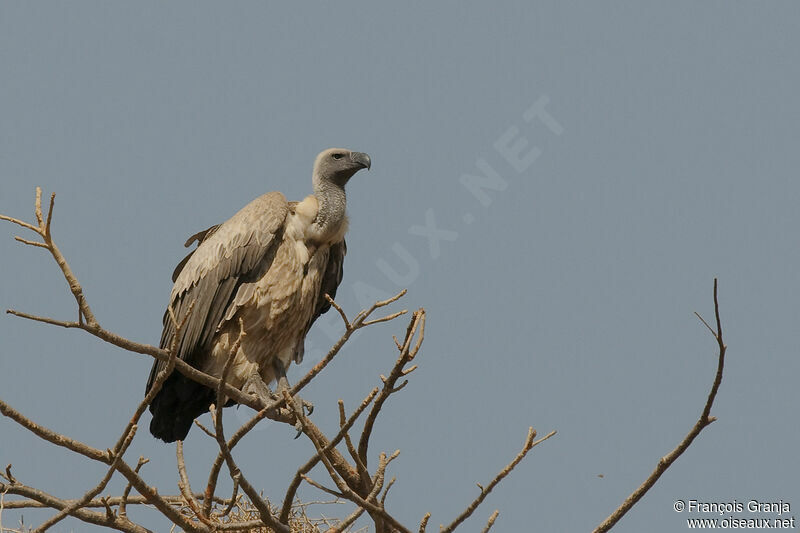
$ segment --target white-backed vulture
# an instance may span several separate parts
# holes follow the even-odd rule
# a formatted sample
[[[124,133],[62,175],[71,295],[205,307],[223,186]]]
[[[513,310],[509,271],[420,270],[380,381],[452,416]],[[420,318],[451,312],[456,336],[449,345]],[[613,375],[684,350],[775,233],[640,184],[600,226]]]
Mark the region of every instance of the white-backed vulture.
[[[225,222],[192,236],[185,244],[200,243],[177,267],[173,275],[174,284],[169,300],[177,323],[182,323],[192,305],[191,312],[177,340],[177,356],[201,371],[220,377],[231,350],[239,337],[241,318],[245,333],[231,367],[227,383],[249,392],[255,382],[263,387],[276,378],[285,385],[285,372],[292,360],[301,362],[305,337],[314,320],[331,307],[323,295],[334,296],[342,277],[342,265],[346,250],[344,236],[347,230],[345,185],[357,171],[372,166],[368,154],[342,149],[327,149],[317,156],[312,173],[313,193],[300,202],[288,202],[281,192],[271,192],[258,197]],[[215,392],[175,371],[167,380],[150,405],[153,416],[149,429],[154,436],[167,442],[185,439],[195,418],[206,412],[215,399]],[[160,347],[169,349],[175,334],[174,324],[167,311],[164,317]],[[155,361],[147,385],[148,391],[164,362]]]

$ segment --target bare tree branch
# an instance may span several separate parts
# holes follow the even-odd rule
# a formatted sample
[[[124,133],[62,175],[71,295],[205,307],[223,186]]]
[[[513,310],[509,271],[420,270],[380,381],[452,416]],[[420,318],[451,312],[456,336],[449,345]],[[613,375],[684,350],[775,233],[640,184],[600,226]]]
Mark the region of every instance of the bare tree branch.
[[[120,500],[118,510],[120,517],[127,517],[127,505],[129,502],[129,496],[132,486],[129,481],[124,490],[123,494]],[[136,466],[134,472],[138,474],[141,468],[150,460],[140,456]],[[87,502],[86,506],[90,506],[91,502]]]
[[[709,416],[722,380],[726,350],[726,346],[723,340],[718,297],[718,281],[715,277],[713,288],[714,310],[716,322],[716,331],[711,328],[705,320],[698,316],[703,323],[711,332],[714,336],[718,347],[718,357],[716,374],[710,391],[700,416],[698,420],[677,447],[659,460],[654,470],[642,484],[607,518],[595,529],[593,533],[602,533],[611,529],[649,490],[658,480],[665,471],[685,452],[702,430],[712,423],[716,418]]]
[[[192,493],[185,464],[185,460],[183,450],[183,441],[176,441],[176,459],[179,476],[179,482],[178,484],[180,492],[183,496],[186,503],[195,514],[199,518],[208,524],[207,517],[201,512],[199,503]]]
[[[374,424],[385,402],[392,393],[400,389],[395,387],[395,383],[402,376],[405,365],[415,357],[424,338],[425,312],[422,308],[414,312],[408,325],[404,341],[399,350],[400,354],[388,378],[383,379],[384,386],[374,403],[366,419],[358,445],[358,455],[362,463],[366,466],[368,462],[367,456],[369,441]],[[418,330],[419,334],[416,343],[412,349],[411,345]]]
[[[234,478],[233,483],[232,495],[228,504],[220,515],[220,517],[225,517],[229,515],[233,508],[237,500],[239,488],[239,480]]]
[[[374,388],[370,393],[362,402],[349,418],[340,425],[340,430],[334,438],[332,439],[308,461],[298,469],[292,482],[286,492],[279,519],[285,523],[288,517],[295,494],[303,475],[308,473],[320,460],[323,454],[327,454],[332,449],[344,438],[348,438],[347,433],[360,415],[372,401],[378,392],[378,388]],[[340,399],[340,404],[343,410],[343,405]]]
[[[395,302],[405,294],[405,290],[358,313],[350,320],[342,308],[329,296],[325,297],[342,318],[346,330],[322,360],[281,397],[267,403],[227,383],[230,369],[244,333],[241,321],[239,339],[232,348],[220,378],[198,370],[176,356],[177,340],[189,314],[178,324],[170,307],[168,313],[176,331],[168,350],[129,340],[103,328],[94,315],[75,275],[53,240],[51,230],[55,194],[51,195],[46,217],[42,208],[42,191],[37,187],[34,213],[37,224],[30,224],[2,214],[0,218],[38,234],[42,241],[15,237],[22,244],[47,249],[58,265],[77,304],[78,321],[68,321],[12,310],[6,312],[18,317],[70,329],[81,329],[103,341],[131,352],[150,356],[166,363],[148,392],[139,404],[113,447],[103,451],[39,425],[0,400],[0,412],[41,438],[108,467],[103,478],[80,498],[68,500],[60,499],[19,483],[7,468],[0,487],[0,520],[3,508],[48,507],[59,511],[36,530],[44,531],[67,516],[110,528],[138,533],[147,530],[129,520],[126,506],[136,504],[152,505],[175,525],[188,532],[245,531],[267,528],[280,533],[289,533],[296,495],[302,480],[355,504],[357,508],[343,521],[322,521],[333,533],[345,530],[366,511],[374,521],[376,533],[405,533],[410,532],[385,509],[385,501],[395,478],[385,484],[387,468],[400,452],[379,454],[377,467],[371,475],[367,467],[368,446],[376,422],[387,399],[407,385],[406,377],[418,367],[412,362],[420,349],[425,333],[425,312],[422,308],[413,313],[402,344],[395,338],[399,354],[388,376],[380,376],[383,386],[374,388],[348,418],[341,399],[339,403],[339,431],[329,439],[291,399],[326,368],[356,330],[392,320],[407,312],[403,310],[372,319],[372,313]],[[140,458],[134,469],[123,458],[133,439],[141,416],[173,370],[217,392],[213,410],[214,430],[202,429],[218,443],[219,453],[212,467],[204,494],[196,494],[191,491],[182,442],[175,445],[180,495],[162,496],[140,476],[140,469],[148,460]],[[285,494],[280,514],[274,515],[267,500],[262,497],[240,470],[230,452],[264,417],[292,425],[298,421],[315,449],[315,454],[297,470]],[[532,430],[522,452],[502,470],[470,505],[444,532],[452,531],[476,509],[487,495],[522,459],[531,448],[554,434],[534,442]],[[228,439],[224,435],[223,407],[229,399],[252,408],[257,412]],[[219,473],[224,462],[234,483],[232,495],[228,501],[214,496]],[[121,497],[97,497],[108,484],[115,471],[128,481]],[[338,490],[329,489],[306,475],[321,462]],[[358,418],[367,411],[357,448],[349,433]],[[352,460],[352,465],[336,447],[343,441]],[[498,515],[495,510],[483,531],[488,532]],[[5,502],[6,493],[29,499]],[[424,531],[430,517],[428,512],[420,523],[420,531]],[[130,496],[134,488],[141,496]],[[240,488],[246,496],[237,496]],[[224,506],[221,512],[214,504]],[[717,313],[720,342],[721,330]]]
[[[327,294],[326,296],[331,305],[339,312],[342,317],[345,324],[345,331],[341,337],[329,351],[323,359],[319,362],[302,378],[295,384],[291,391],[291,395],[294,396],[301,390],[317,375],[325,368],[338,353],[341,348],[355,331],[367,325],[364,322],[375,310],[390,305],[408,292],[404,289],[394,296],[386,300],[377,302],[368,309],[358,313],[355,319],[351,323],[347,318],[343,310]],[[406,313],[406,309],[388,316],[378,321],[383,321],[390,320]]]
[[[259,511],[262,523],[280,533],[290,533],[288,527],[281,523],[273,516],[268,504],[246,478],[236,464],[232,456],[224,435],[223,420],[223,407],[226,402],[224,388],[230,369],[245,335],[243,320],[239,318],[240,330],[238,338],[231,348],[217,388],[216,401],[216,409],[214,414],[216,438],[220,449],[224,456],[232,479],[238,483]]]
[[[136,431],[137,426],[133,425],[130,431],[126,432],[125,439],[117,452],[108,451],[109,455],[113,459],[106,473],[99,483],[93,488],[88,491],[81,499],[63,508],[55,515],[36,528],[33,533],[42,533],[66,517],[84,506],[101,492],[106,487],[128,447],[132,441]]]
[[[177,353],[176,346],[179,335],[193,309],[193,302],[189,307],[187,314],[183,321],[179,324],[175,321],[175,334],[171,342],[170,351],[171,355],[167,365],[157,375],[153,385],[138,406],[113,449],[108,451],[108,455],[112,460],[107,472],[101,481],[93,488],[86,492],[83,498],[61,510],[33,532],[40,533],[48,529],[98,495],[107,485],[134,437],[139,419],[149,404],[160,390],[167,378],[173,372]],[[168,314],[175,320],[171,307]]]
[[[23,499],[19,500],[5,501],[5,509],[26,509],[49,508],[49,506],[38,501],[30,499]],[[160,497],[174,506],[180,506],[186,501],[183,495],[178,494],[176,495],[163,495]],[[136,496],[128,496],[126,505],[148,505],[151,503],[144,497],[140,495]],[[99,508],[105,505],[98,497],[86,503],[83,508]],[[123,503],[123,496],[107,498],[107,505],[121,507]],[[231,501],[216,497],[214,503],[222,505],[230,505]],[[204,493],[194,493],[193,496],[198,500],[202,500]],[[68,505],[79,500],[63,500],[64,503]],[[11,495],[16,493],[9,492]]]
[[[361,460],[354,445],[350,436],[349,431],[345,431],[343,435],[346,447],[356,467],[360,479],[368,479],[370,476],[367,468]],[[340,413],[340,428],[344,428],[346,424],[345,417],[345,413],[343,401],[339,400],[338,404]],[[372,390],[375,390],[373,391],[377,392],[377,388]]]
[[[498,483],[510,473],[523,459],[532,448],[556,434],[556,431],[552,431],[544,437],[535,441],[536,434],[535,430],[531,427],[528,432],[528,436],[522,449],[512,461],[498,473],[495,477],[485,488],[479,484],[480,494],[457,518],[446,527],[441,528],[440,533],[450,533],[473,513]]]
[[[335,527],[330,529],[325,533],[341,533],[345,531],[351,525],[364,513],[364,509],[359,507],[348,516]]]
[[[304,431],[313,443],[317,449],[321,459],[327,470],[330,477],[334,482],[345,498],[355,503],[359,506],[363,508],[372,515],[377,515],[382,519],[387,521],[397,530],[403,533],[410,533],[410,531],[401,524],[382,507],[378,504],[363,498],[348,486],[347,482],[339,477],[336,470],[325,452],[325,445],[318,441],[312,433]],[[295,412],[295,416],[300,420],[304,430],[309,423],[308,419],[296,405],[290,401],[288,390],[283,392],[287,399],[287,403],[292,407]],[[376,522],[376,530],[381,526]]]
[[[272,416],[275,410],[283,403],[282,397],[259,411],[247,422],[240,427],[232,436],[228,441],[227,446],[229,451],[233,449],[242,438],[254,428],[257,423],[265,418]],[[205,491],[206,496],[203,507],[203,513],[209,516],[212,501],[221,467],[225,460],[224,452],[220,451],[215,460],[210,471]],[[206,433],[216,440],[217,435],[203,428]]]
[[[43,238],[43,244],[60,268],[78,305],[78,321],[74,322],[58,320],[9,309],[7,313],[23,318],[68,328],[77,328],[82,329],[103,340],[126,350],[151,356],[166,362],[169,358],[169,352],[152,346],[131,341],[102,328],[95,318],[83,293],[83,289],[63,255],[54,242],[50,231],[55,195],[51,196],[46,222],[42,215],[41,199],[42,189],[37,186],[35,209],[38,227],[15,218],[0,214],[0,220],[6,220],[36,233]],[[199,371],[182,360],[178,359],[175,364],[178,371],[190,378],[212,389],[216,389],[219,384],[219,379]],[[263,407],[257,399],[231,386],[225,386],[226,395],[238,402],[258,410]]]
[[[301,475],[302,479],[314,487],[324,492],[337,498],[347,499],[345,495],[340,492],[336,491],[325,486],[315,481],[307,475]]]
[[[121,517],[114,517],[111,520],[105,512],[101,513],[84,509],[75,509],[71,514],[84,522],[130,533],[149,533],[146,529]],[[19,483],[9,484],[0,483],[0,492],[4,493],[20,495],[39,502],[41,506],[59,510],[62,510],[69,506],[69,503],[43,491]],[[9,504],[15,502],[4,502],[5,508],[13,508]]]
[[[113,459],[109,459],[107,453],[76,440],[57,433],[32,421],[1,400],[0,401],[0,413],[13,420],[41,438],[58,446],[63,447],[90,459],[110,465]],[[120,460],[116,467],[121,474],[127,478],[134,488],[141,494],[163,514],[175,523],[179,525],[187,531],[196,531],[195,527],[158,494],[156,490],[151,487],[124,461]],[[64,506],[57,506],[52,508],[61,510]]]
[[[104,341],[128,351],[148,355],[168,363],[169,357],[169,352],[151,345],[139,343],[125,338],[104,329],[98,325],[91,325],[80,322],[69,322],[35,315],[11,309],[7,309],[6,313],[23,318],[66,328],[76,328],[81,329]],[[176,359],[174,369],[189,378],[212,389],[216,389],[219,385],[219,379],[196,369],[181,359]],[[260,410],[264,407],[258,398],[244,393],[240,390],[226,383],[224,393],[239,404],[246,405],[256,410]]]

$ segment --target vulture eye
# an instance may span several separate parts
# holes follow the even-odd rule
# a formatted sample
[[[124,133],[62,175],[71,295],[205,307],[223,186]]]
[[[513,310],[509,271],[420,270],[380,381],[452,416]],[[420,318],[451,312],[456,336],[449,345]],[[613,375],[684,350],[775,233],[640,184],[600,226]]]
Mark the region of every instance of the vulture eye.
[[[342,153],[335,153],[331,156],[336,160],[342,159],[343,155]]]

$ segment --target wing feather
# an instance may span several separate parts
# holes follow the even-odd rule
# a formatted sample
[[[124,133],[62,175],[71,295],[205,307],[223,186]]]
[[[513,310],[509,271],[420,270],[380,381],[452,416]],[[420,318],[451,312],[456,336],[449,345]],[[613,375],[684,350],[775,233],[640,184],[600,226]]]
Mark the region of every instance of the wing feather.
[[[321,315],[327,312],[331,307],[324,295],[328,294],[331,298],[335,298],[339,286],[343,277],[343,264],[347,249],[345,240],[331,246],[329,256],[327,267],[322,279],[316,311],[312,322]]]
[[[185,242],[184,247],[189,248],[196,240],[200,244],[212,235],[222,224],[218,224],[199,232],[193,235]],[[172,277],[173,284],[186,264],[197,249],[190,252],[180,261],[174,270]]]
[[[325,297],[327,293],[331,298],[335,298],[339,286],[343,277],[343,264],[347,249],[345,240],[343,240],[330,246],[328,261],[321,282],[320,289],[314,314],[306,327],[303,337],[304,340],[308,332],[317,318],[328,311],[331,306]],[[296,363],[301,363],[304,355],[304,342],[301,342],[294,357]]]
[[[198,248],[183,261],[175,279],[170,301],[177,323],[187,320],[177,342],[178,357],[197,367],[199,358],[209,354],[213,337],[239,287],[268,269],[282,238],[282,233],[288,209],[288,203],[281,192],[272,192],[255,199],[224,223],[193,236],[188,242],[200,241]],[[160,346],[167,349],[171,344],[176,331],[168,311],[164,315]],[[157,360],[152,369],[147,385],[148,391],[158,371],[165,365]],[[191,307],[191,316],[185,318]]]

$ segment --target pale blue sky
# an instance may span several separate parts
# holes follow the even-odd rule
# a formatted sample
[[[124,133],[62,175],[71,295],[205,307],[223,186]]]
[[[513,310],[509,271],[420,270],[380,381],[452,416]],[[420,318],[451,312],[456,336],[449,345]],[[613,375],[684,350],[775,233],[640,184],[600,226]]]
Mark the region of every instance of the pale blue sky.
[[[349,249],[339,301],[351,315],[361,307],[357,294],[409,291],[402,306],[428,310],[428,328],[418,373],[387,406],[372,445],[373,452],[401,450],[388,507],[413,528],[427,510],[434,526],[452,519],[520,448],[528,426],[559,434],[535,450],[489,498],[463,531],[477,531],[495,507],[502,511],[493,531],[588,531],[606,517],[685,434],[698,417],[715,372],[715,343],[691,312],[712,316],[711,281],[718,276],[729,359],[714,413],[718,418],[615,531],[683,532],[688,514],[673,511],[675,499],[789,501],[800,510],[798,483],[798,298],[800,279],[798,151],[800,8],[797,3],[676,2],[396,3],[386,8],[362,1],[297,5],[257,2],[78,2],[0,4],[0,212],[31,219],[34,186],[58,193],[54,232],[103,326],[141,342],[158,343],[172,272],[186,236],[225,219],[255,196],[275,189],[297,200],[309,193],[312,158],[324,147],[342,146],[370,153],[374,167],[349,183]],[[112,445],[142,393],[151,362],[81,334],[3,316],[0,320],[0,396],[39,422],[103,448]],[[336,428],[336,398],[354,407],[395,360],[391,338],[406,328],[399,321],[355,336],[333,366],[306,391],[321,427]],[[0,305],[72,320],[75,304],[50,257],[13,242],[14,227],[2,226]],[[17,478],[68,499],[96,484],[103,471],[42,442],[0,418],[0,463],[13,463]],[[268,497],[280,497],[294,470],[313,450],[289,428],[268,423],[239,447],[237,458]],[[173,449],[141,430],[127,456],[150,456],[144,475],[165,493],[177,491]],[[203,484],[215,445],[194,429],[186,445],[194,485]],[[330,345],[339,323],[331,315],[312,331],[307,367]],[[539,155],[516,168],[496,148],[523,138]],[[489,165],[499,186],[476,196],[463,183]],[[538,102],[553,120],[525,119],[525,111]],[[432,245],[417,227],[446,230]],[[91,529],[66,520],[55,531]],[[158,531],[166,527],[149,513],[145,520]],[[20,513],[5,512],[4,525],[14,524]],[[26,510],[26,523],[47,516]]]

